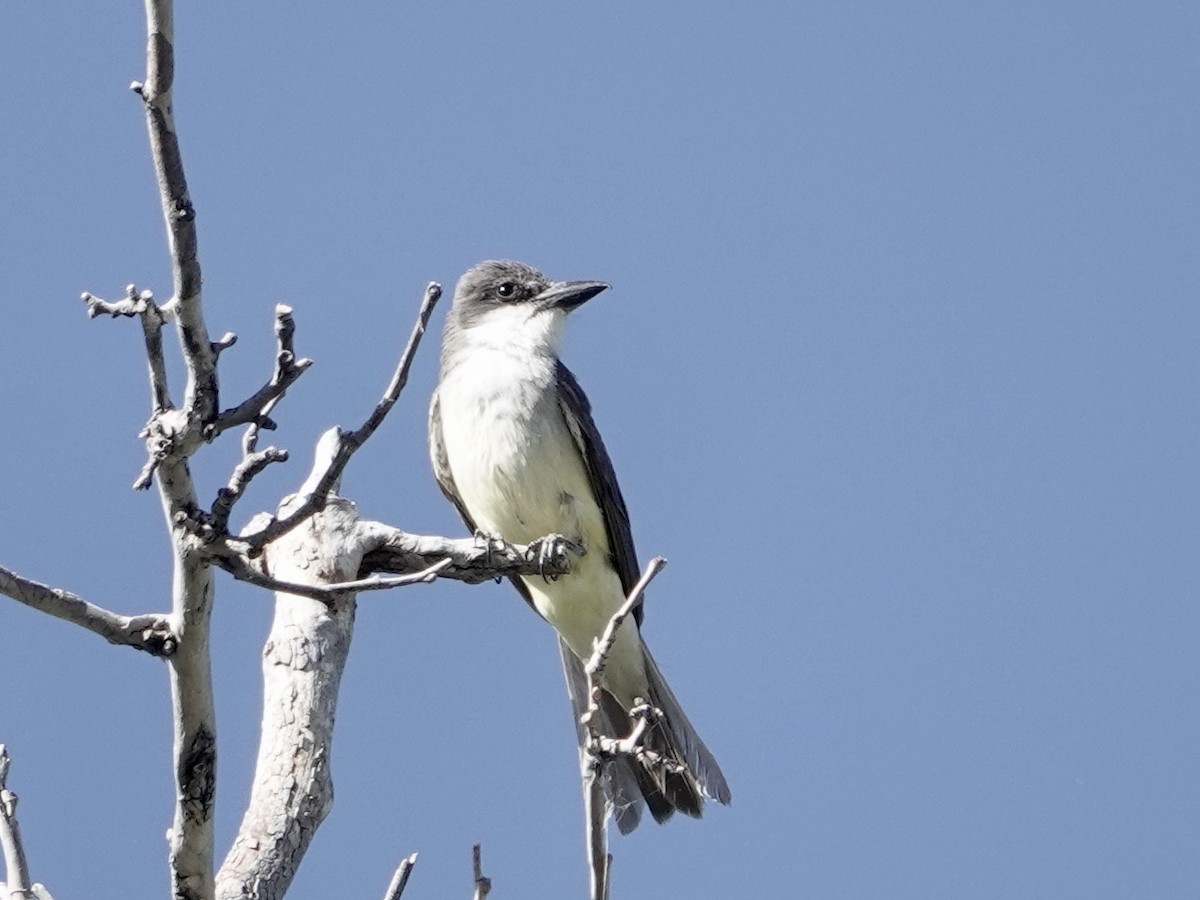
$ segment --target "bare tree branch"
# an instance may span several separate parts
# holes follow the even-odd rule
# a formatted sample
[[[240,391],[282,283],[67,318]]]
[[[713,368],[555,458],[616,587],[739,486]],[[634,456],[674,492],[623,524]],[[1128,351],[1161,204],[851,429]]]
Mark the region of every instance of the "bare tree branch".
[[[483,875],[481,860],[481,845],[477,843],[473,847],[472,855],[473,859],[474,892],[472,900],[485,900],[491,888],[491,880]]]
[[[175,55],[172,0],[145,0],[147,30],[146,81],[132,86],[144,103],[151,152],[167,234],[172,269],[173,297],[164,307],[173,310],[187,379],[182,409],[158,411],[145,431],[153,470],[171,537],[173,580],[171,622],[179,643],[169,662],[174,727],[173,760],[175,803],[173,822],[168,835],[172,896],[177,900],[210,900],[213,896],[213,812],[215,793],[216,743],[209,640],[214,578],[205,556],[205,543],[180,524],[200,507],[186,459],[203,444],[205,427],[214,420],[219,404],[216,364],[217,350],[208,335],[201,304],[201,280],[194,210],[184,173],[173,110]]]
[[[429,583],[437,579],[441,572],[450,565],[450,560],[444,559],[418,572],[390,577],[372,577],[319,585],[284,581],[263,573],[239,555],[234,554],[226,557],[217,557],[215,561],[239,580],[267,589],[305,597],[324,602],[332,602],[348,592],[374,591],[392,589],[420,583]]]
[[[153,416],[171,407],[161,335],[163,325],[170,316],[155,303],[152,292],[148,290],[139,293],[133,283],[126,286],[126,295],[123,300],[114,302],[105,301],[87,292],[82,293],[82,299],[86,302],[89,319],[99,315],[139,317],[143,330],[148,364]]]
[[[365,521],[360,523],[369,542],[360,574],[386,572],[402,574],[420,570],[443,558],[451,562],[439,573],[440,577],[474,583],[520,575],[543,575],[550,578],[570,573],[572,564],[573,548],[566,544],[556,545],[557,555],[544,559],[533,549],[534,545],[513,545],[498,539],[462,538],[454,539],[437,536],[415,535],[378,523]]]
[[[99,635],[112,644],[132,647],[155,656],[170,657],[177,645],[177,638],[166,615],[149,614],[134,616],[124,616],[95,605],[66,590],[56,588],[25,578],[6,568],[0,566],[0,593],[33,608],[80,626]]]
[[[277,340],[277,350],[274,370],[270,379],[265,385],[236,407],[223,411],[209,428],[207,437],[211,440],[224,431],[243,424],[253,424],[255,432],[259,428],[272,430],[275,426],[268,416],[269,412],[295,381],[311,366],[313,361],[307,358],[297,359],[294,350],[295,324],[290,306],[278,304],[275,309],[275,332]]]
[[[400,862],[385,894],[384,900],[400,900],[419,855],[415,852]]]
[[[303,503],[286,516],[271,523],[255,534],[242,536],[256,552],[269,542],[286,533],[322,508],[331,491],[335,490],[346,465],[353,454],[374,432],[398,398],[407,381],[412,362],[435,305],[441,295],[441,286],[431,282],[426,288],[416,323],[391,380],[381,399],[364,424],[357,430],[348,433],[334,428],[335,441],[326,466],[314,483],[310,485]]]
[[[215,363],[216,353],[209,339],[201,308],[202,282],[195,222],[196,214],[188,191],[175,124],[172,97],[175,69],[173,6],[170,0],[145,0],[148,37],[146,82],[131,85],[144,101],[151,148],[168,236],[180,337],[188,383],[184,406],[202,422],[211,422],[217,409],[218,395]]]
[[[82,293],[81,298],[87,305],[87,314],[89,318],[95,318],[101,315],[107,315],[114,318],[139,316],[145,314],[150,307],[157,308],[153,302],[152,291],[137,292],[135,284],[128,284],[126,288],[126,296],[120,301],[106,301],[88,292]]]
[[[288,460],[288,451],[270,447],[262,451],[252,451],[246,454],[241,462],[235,468],[226,487],[219,489],[218,495],[211,508],[211,524],[214,530],[219,533],[227,531],[229,518],[236,503],[243,495],[250,482],[271,464]]]
[[[0,847],[3,851],[6,867],[7,890],[3,895],[15,899],[33,897],[33,891],[16,815],[17,795],[8,789],[6,781],[11,759],[4,744],[0,744]]]
[[[217,896],[223,900],[278,900],[283,897],[311,841],[332,805],[333,793],[330,759],[340,680],[349,651],[356,606],[355,593],[346,590],[315,601],[297,591],[277,591],[273,624],[263,654],[264,699],[262,728],[251,797],[236,838],[217,876]],[[353,580],[361,565],[363,543],[356,527],[357,513],[353,503],[330,497],[324,509],[299,527],[267,546],[263,555],[266,568],[280,583],[323,588]],[[291,497],[281,509],[299,501]]]
[[[218,340],[212,343],[212,347],[214,354],[218,360],[222,352],[236,344],[237,340],[237,335],[232,332],[227,332]]]
[[[529,545],[513,545],[494,538],[485,545],[475,538],[452,539],[438,536],[414,535],[377,522],[359,520],[355,530],[363,555],[358,578],[334,584],[316,585],[283,581],[263,571],[262,566],[243,551],[240,538],[235,537],[214,543],[211,557],[214,563],[239,580],[270,590],[281,591],[324,601],[334,600],[342,592],[380,591],[445,578],[472,583],[521,575],[555,577],[570,572],[572,547],[566,544],[559,546],[558,554],[544,559]],[[397,577],[384,577],[379,573],[394,573]]]
[[[442,290],[440,285],[431,281],[426,288],[417,320],[391,380],[382,398],[364,424],[347,437],[356,447],[361,446],[373,434],[397,400],[406,384],[413,360],[434,308],[441,296]]]
[[[664,557],[654,557],[622,605],[611,617],[602,635],[595,641],[592,655],[585,664],[589,705],[581,720],[588,734],[583,758],[586,837],[588,847],[591,900],[607,900],[610,891],[612,855],[608,852],[606,826],[607,808],[603,790],[603,768],[614,756],[623,755],[643,756],[642,739],[653,713],[643,706],[630,711],[635,723],[631,734],[621,741],[601,734],[598,729],[601,682],[608,657],[611,652],[621,625],[639,604],[648,585],[666,565]]]

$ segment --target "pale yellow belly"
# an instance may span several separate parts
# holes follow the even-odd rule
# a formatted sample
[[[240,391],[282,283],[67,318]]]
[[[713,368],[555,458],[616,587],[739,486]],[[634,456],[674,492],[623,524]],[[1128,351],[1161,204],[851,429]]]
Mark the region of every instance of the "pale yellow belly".
[[[535,607],[555,628],[578,658],[586,661],[592,653],[595,639],[602,634],[610,619],[625,599],[618,577],[605,561],[590,554],[575,561],[572,573],[549,583],[537,576],[523,578]],[[636,695],[646,697],[646,679],[640,635],[632,616],[623,623],[608,661],[604,683],[627,709]]]

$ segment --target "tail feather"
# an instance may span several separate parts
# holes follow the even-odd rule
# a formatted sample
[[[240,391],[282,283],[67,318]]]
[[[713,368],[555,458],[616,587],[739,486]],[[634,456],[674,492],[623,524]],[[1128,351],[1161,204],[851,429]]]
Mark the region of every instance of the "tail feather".
[[[643,806],[647,807],[656,822],[663,823],[677,811],[696,818],[701,817],[705,795],[724,804],[730,803],[730,792],[719,766],[685,715],[650,654],[645,654],[650,697],[644,698],[664,714],[646,734],[646,747],[679,764],[680,772],[648,768],[632,758],[622,758],[607,766],[604,773],[604,788],[621,834],[632,832],[640,822]],[[586,732],[580,720],[588,705],[586,672],[583,663],[560,638],[560,650],[580,746],[586,741]],[[602,690],[598,725],[602,733],[615,737],[629,735],[632,725],[628,712],[611,693]]]
[[[668,743],[670,755],[685,766],[696,785],[704,795],[725,805],[731,803],[731,792],[719,765],[690,722],[666,681],[648,649],[643,646],[650,694],[647,700],[663,712],[662,721],[669,736]],[[698,803],[695,816],[701,814]]]

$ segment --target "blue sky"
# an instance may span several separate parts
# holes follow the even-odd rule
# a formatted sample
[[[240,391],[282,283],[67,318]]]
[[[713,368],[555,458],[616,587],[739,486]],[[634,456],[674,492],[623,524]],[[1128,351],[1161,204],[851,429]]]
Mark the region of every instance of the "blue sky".
[[[670,558],[648,599],[647,640],[733,785],[734,807],[615,840],[615,897],[1195,897],[1200,881],[1198,373],[1200,190],[1200,12],[1190,3],[616,3],[404,4],[186,4],[178,13],[178,123],[198,221],[209,329],[241,337],[221,362],[226,404],[253,390],[270,371],[272,305],[295,307],[299,352],[317,360],[275,415],[294,462],[262,477],[240,515],[269,507],[303,478],[316,436],[329,425],[360,423],[387,381],[428,279],[447,285],[478,259],[514,256],[558,278],[603,278],[614,287],[574,316],[565,355],[589,393],[631,508],[639,554]],[[80,291],[115,297],[130,280],[166,295],[170,279],[140,108],[126,85],[144,76],[142,7],[135,3],[0,8],[0,289],[5,296],[0,343],[0,563],[128,613],[166,608],[169,580],[156,499],[131,492],[148,404],[137,326],[85,319]],[[298,876],[292,897],[380,896],[400,856],[419,850],[412,897],[468,895],[471,842],[480,841],[497,896],[582,896],[586,883],[572,731],[552,634],[507,586],[442,584],[363,598],[333,749],[337,804]],[[1,601],[0,741],[9,744],[32,871],[60,897],[162,897],[170,803],[168,696],[161,664]],[[437,360],[433,334],[391,419],[354,461],[343,486],[365,514],[417,532],[462,534],[427,469],[423,420]],[[220,740],[219,848],[227,848],[247,793],[258,712],[258,659],[271,597],[221,578],[215,624]],[[231,439],[206,451],[194,468],[206,496],[223,482],[238,450]]]

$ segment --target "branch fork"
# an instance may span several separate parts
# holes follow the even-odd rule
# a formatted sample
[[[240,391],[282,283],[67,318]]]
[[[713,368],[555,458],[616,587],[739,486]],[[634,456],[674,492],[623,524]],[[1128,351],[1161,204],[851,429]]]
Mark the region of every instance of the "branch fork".
[[[303,501],[284,517],[274,520],[255,533],[242,536],[253,554],[260,552],[265,545],[287,533],[324,508],[327,499],[336,488],[351,457],[376,430],[395,403],[407,381],[412,362],[433,310],[442,293],[440,284],[432,282],[427,285],[416,323],[390,383],[373,411],[361,427],[348,433],[337,427],[326,432],[318,446],[320,461],[299,493],[303,496]]]

